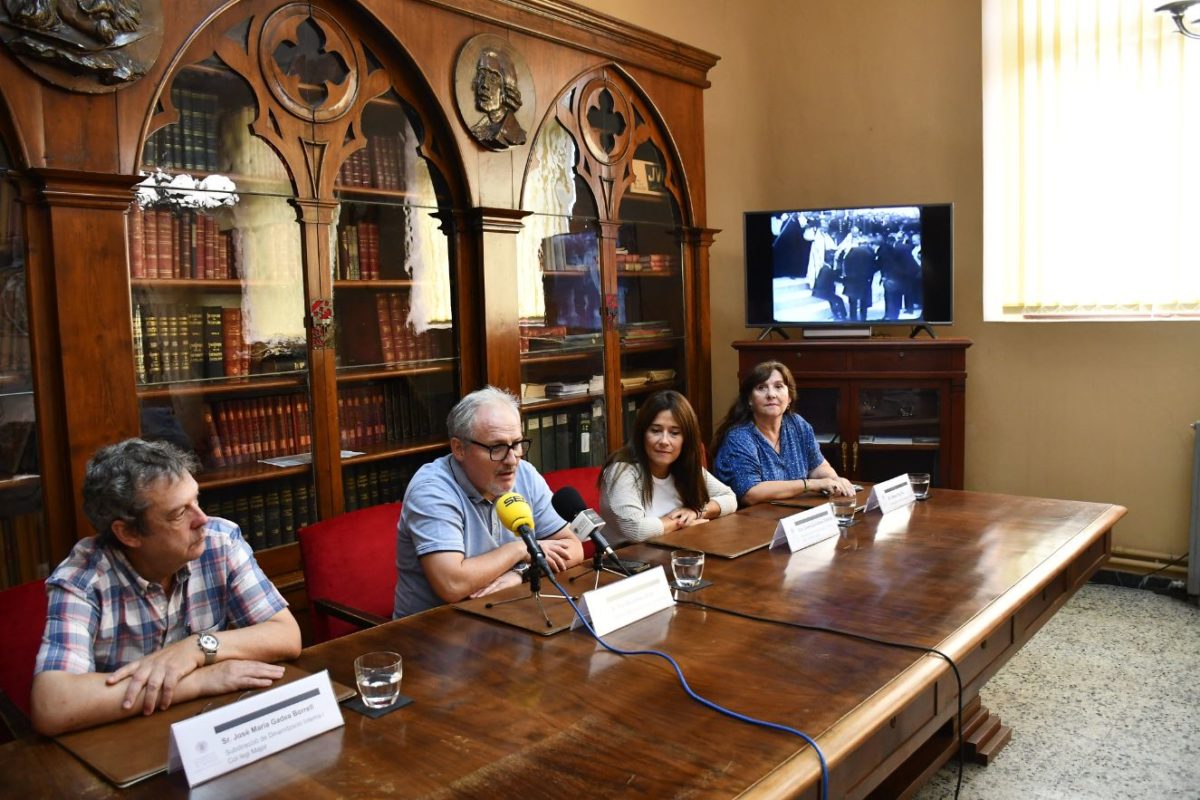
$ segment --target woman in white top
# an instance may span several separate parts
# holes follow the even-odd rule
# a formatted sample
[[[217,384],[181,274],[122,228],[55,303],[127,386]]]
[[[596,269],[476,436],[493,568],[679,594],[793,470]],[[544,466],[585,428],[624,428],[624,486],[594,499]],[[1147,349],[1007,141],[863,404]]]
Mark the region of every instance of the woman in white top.
[[[659,391],[648,397],[639,410],[628,443],[609,457],[600,480],[600,512],[613,533],[612,540],[642,541],[736,511],[737,501],[731,489],[719,481],[702,466],[699,427],[695,413],[686,398],[677,391]]]

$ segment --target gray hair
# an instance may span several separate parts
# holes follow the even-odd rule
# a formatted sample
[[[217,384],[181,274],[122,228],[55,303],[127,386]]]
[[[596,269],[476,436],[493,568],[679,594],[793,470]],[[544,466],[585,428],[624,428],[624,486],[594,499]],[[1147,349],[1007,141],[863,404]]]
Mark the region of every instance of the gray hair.
[[[495,406],[511,408],[520,419],[520,404],[515,395],[508,391],[489,385],[465,395],[452,409],[447,416],[447,429],[450,437],[465,441],[473,438],[475,418],[480,410],[487,406]]]
[[[140,531],[142,516],[149,506],[142,490],[164,478],[179,479],[199,468],[195,456],[165,441],[146,441],[136,437],[99,449],[87,464],[82,491],[84,512],[97,531],[99,545],[106,546],[116,543],[111,525],[118,519]]]

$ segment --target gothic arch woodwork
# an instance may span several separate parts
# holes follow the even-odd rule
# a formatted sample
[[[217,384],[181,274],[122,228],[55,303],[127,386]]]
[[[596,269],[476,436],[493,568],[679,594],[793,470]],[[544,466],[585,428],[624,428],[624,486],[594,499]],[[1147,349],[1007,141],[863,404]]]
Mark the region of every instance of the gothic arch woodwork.
[[[597,202],[601,220],[616,220],[621,201],[635,180],[632,164],[640,147],[649,142],[662,157],[664,169],[663,184],[678,203],[682,225],[691,225],[693,218],[691,200],[676,148],[667,135],[659,114],[640,87],[617,65],[608,64],[579,75],[554,99],[542,124],[554,119],[570,132],[577,145],[576,173],[589,185]]]

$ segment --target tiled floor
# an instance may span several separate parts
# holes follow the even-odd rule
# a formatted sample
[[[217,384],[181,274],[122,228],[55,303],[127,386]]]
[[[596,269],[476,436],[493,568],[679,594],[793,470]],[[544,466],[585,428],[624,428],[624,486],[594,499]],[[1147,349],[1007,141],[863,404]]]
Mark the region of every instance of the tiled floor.
[[[1200,799],[1200,609],[1190,604],[1145,590],[1087,584],[988,684],[982,692],[984,704],[1014,730],[1012,740],[989,767],[966,766],[961,800],[1085,800],[1089,798],[1155,798]],[[915,796],[919,800],[953,797],[958,762],[952,762]]]

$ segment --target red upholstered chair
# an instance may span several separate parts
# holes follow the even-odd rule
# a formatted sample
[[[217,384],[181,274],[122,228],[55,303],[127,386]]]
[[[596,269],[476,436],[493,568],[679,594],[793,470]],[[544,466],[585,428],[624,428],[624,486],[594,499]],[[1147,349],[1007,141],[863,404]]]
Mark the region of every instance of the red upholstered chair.
[[[297,535],[301,551],[314,637],[317,643],[386,622],[391,618],[396,581],[395,554],[397,526],[402,504],[393,502],[351,512],[302,528]]]
[[[44,629],[47,611],[47,598],[44,585],[44,578],[0,591],[0,619],[4,620],[4,640],[0,650],[0,710],[6,731],[0,733],[0,739],[21,737],[29,732],[30,696],[34,665]]]
[[[588,507],[598,512],[600,505],[598,481],[601,471],[601,467],[580,467],[557,470],[543,475],[553,493],[564,487],[571,486],[577,490]],[[591,558],[594,550],[594,545],[590,540],[583,542],[584,554],[586,558]]]

